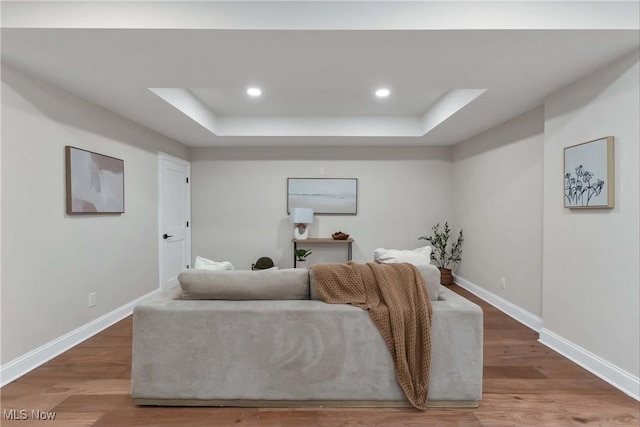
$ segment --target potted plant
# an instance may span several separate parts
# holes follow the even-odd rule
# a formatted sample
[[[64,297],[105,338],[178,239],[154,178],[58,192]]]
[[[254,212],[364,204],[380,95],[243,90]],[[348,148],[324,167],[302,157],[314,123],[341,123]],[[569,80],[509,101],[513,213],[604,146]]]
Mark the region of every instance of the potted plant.
[[[296,266],[299,268],[306,268],[307,262],[307,257],[312,253],[310,250],[306,249],[295,249],[294,253],[296,257]]]
[[[436,266],[440,269],[441,275],[441,284],[445,285],[449,285],[453,284],[453,277],[449,266],[453,263],[459,263],[461,259],[463,236],[462,228],[456,241],[449,245],[449,240],[451,236],[451,230],[446,221],[443,229],[441,232],[439,223],[432,228],[433,236],[423,236],[418,238],[431,242],[432,248],[431,259],[435,261]]]

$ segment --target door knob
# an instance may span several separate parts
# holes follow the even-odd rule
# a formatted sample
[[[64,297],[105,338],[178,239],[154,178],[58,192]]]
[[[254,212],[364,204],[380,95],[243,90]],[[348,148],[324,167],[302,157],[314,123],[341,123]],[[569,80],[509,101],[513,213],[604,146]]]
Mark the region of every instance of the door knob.
[[[169,235],[165,233],[162,237],[164,238],[162,239],[167,239],[171,237],[175,237],[173,235]]]

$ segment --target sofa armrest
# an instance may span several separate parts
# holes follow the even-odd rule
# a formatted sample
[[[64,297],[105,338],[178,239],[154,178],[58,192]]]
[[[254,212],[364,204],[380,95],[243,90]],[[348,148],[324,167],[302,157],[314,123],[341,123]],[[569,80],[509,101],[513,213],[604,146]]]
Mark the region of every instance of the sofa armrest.
[[[481,400],[482,391],[483,353],[483,312],[479,306],[441,285],[437,301],[432,302],[433,313],[432,326],[432,355],[430,379],[430,389],[439,390],[438,396],[439,400],[452,400],[459,399],[461,395],[465,395],[470,400]]]

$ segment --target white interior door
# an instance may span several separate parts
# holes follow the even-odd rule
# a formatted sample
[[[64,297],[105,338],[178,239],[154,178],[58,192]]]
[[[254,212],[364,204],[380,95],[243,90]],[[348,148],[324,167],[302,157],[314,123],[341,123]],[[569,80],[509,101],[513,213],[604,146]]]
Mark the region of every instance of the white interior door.
[[[178,285],[177,275],[186,268],[190,268],[191,248],[190,217],[190,163],[186,161],[160,152],[159,159],[159,225],[160,289],[164,291]]]

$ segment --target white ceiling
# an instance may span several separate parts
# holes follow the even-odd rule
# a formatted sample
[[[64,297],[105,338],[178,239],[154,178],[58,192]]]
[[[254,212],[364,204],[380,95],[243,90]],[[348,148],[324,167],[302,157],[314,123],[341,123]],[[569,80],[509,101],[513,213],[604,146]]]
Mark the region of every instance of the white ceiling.
[[[401,29],[394,30],[262,29],[162,28],[139,29],[144,26],[132,21],[119,28],[78,28],[68,24],[48,25],[54,28],[31,28],[27,19],[11,10],[2,28],[2,61],[52,83],[189,146],[332,145],[452,145],[540,105],[548,94],[637,48],[640,44],[638,28],[612,29],[601,28],[547,29],[536,28],[435,30],[431,29]],[[260,86],[264,95],[258,99],[249,98],[245,93],[247,86]],[[390,98],[376,99],[372,92],[382,85],[392,90]],[[169,98],[149,88],[173,88]],[[255,7],[270,7],[270,2],[258,2],[247,16],[257,13]],[[47,23],[56,23],[50,14]]]

